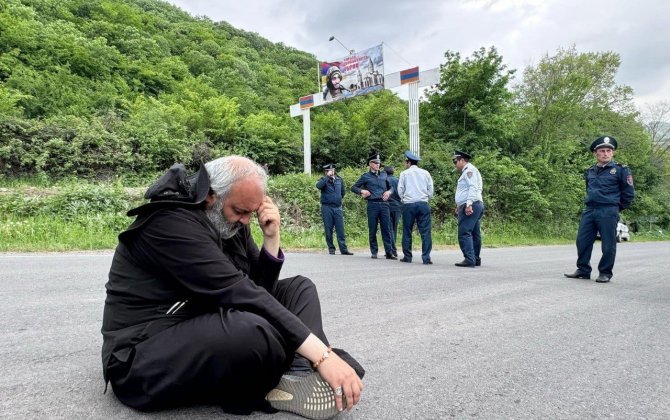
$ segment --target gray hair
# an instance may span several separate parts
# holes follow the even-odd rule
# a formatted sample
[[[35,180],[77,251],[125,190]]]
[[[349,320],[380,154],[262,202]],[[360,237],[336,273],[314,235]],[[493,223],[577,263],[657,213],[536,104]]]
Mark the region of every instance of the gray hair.
[[[231,155],[231,156],[222,157],[206,163],[205,166],[210,178],[210,187],[219,198],[225,198],[229,193],[233,185],[239,181],[250,178],[256,178],[265,192],[268,177],[264,169],[258,164],[252,160],[242,156]]]

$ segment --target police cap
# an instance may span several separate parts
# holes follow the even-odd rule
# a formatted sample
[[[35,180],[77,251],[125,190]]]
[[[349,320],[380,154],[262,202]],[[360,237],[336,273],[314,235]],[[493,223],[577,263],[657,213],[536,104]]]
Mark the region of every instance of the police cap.
[[[409,150],[408,150],[404,152],[404,157],[405,155],[406,159],[412,161],[417,162],[421,160],[416,154]]]
[[[381,157],[379,153],[377,152],[373,152],[375,153],[370,154],[367,159],[368,163],[371,162],[381,163]]]
[[[337,166],[332,163],[330,163],[328,164],[323,166],[324,171],[325,170],[329,170],[337,168],[335,167]]]
[[[453,156],[452,156],[454,159],[463,158],[469,161],[470,160],[472,159],[472,155],[465,152],[459,150],[455,150]]]
[[[610,136],[604,136],[598,138],[591,144],[590,149],[593,152],[600,148],[607,147],[616,150],[617,148],[617,142],[615,138]]]

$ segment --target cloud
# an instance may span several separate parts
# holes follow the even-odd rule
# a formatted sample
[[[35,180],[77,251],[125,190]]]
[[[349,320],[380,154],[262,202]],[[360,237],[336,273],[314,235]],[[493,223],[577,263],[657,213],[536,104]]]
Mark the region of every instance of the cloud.
[[[521,73],[526,66],[535,64],[545,55],[554,55],[559,48],[575,45],[578,51],[589,52],[613,51],[621,56],[622,62],[617,79],[619,83],[633,87],[638,101],[670,99],[670,27],[662,17],[670,15],[670,3],[663,0],[638,0],[634,2],[603,0],[463,0],[370,1],[345,0],[329,3],[306,0],[250,0],[222,3],[214,0],[172,0],[171,3],[194,15],[205,15],[215,21],[226,21],[238,28],[256,33],[274,42],[279,42],[314,54],[318,59],[329,60],[341,57],[347,52],[336,41],[328,42],[329,36],[334,35],[349,49],[361,50],[385,42],[385,70],[388,74],[417,64],[423,69],[439,67],[447,50],[459,52],[465,58],[481,47],[495,46],[507,65]]]

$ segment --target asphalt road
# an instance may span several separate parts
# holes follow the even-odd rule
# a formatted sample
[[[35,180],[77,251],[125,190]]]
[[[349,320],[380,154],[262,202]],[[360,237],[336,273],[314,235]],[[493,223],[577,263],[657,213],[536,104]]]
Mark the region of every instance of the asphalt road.
[[[483,266],[476,269],[453,267],[459,258],[455,250],[433,252],[434,266],[369,259],[369,254],[361,249],[353,256],[288,252],[283,275],[303,274],[312,278],[319,287],[328,337],[335,346],[345,348],[367,368],[362,403],[341,418],[361,419],[530,418],[581,419],[585,418],[670,419],[670,242],[620,244],[612,283],[606,284],[563,278],[562,273],[574,270],[575,246],[502,248],[483,250]],[[105,395],[100,366],[101,322],[106,276],[112,252],[90,253],[0,254],[0,418],[180,419],[241,418],[292,419],[297,417],[283,413],[271,416],[256,413],[248,417],[228,416],[212,405],[148,414],[136,412],[121,405],[110,390]],[[601,253],[594,251],[595,264]]]

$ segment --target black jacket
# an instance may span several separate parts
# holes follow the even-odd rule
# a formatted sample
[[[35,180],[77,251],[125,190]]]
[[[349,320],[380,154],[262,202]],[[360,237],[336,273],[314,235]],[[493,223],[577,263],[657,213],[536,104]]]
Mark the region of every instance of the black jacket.
[[[311,332],[300,320],[277,301],[269,292],[275,287],[283,261],[283,253],[278,260],[258,249],[247,225],[229,240],[222,240],[202,209],[174,206],[138,216],[135,222],[120,236],[110,271],[103,317],[102,332],[103,336],[102,359],[105,379],[111,355],[123,363],[129,359],[136,344],[181,321],[209,312],[218,312],[220,308],[233,308],[254,313],[268,320],[296,350]]]

